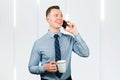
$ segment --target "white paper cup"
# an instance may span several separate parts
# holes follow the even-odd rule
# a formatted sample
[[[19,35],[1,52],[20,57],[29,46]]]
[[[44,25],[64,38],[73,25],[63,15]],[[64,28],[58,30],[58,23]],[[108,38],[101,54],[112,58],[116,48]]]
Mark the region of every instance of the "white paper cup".
[[[58,70],[60,73],[64,73],[66,70],[66,60],[61,60],[57,61],[57,64]]]

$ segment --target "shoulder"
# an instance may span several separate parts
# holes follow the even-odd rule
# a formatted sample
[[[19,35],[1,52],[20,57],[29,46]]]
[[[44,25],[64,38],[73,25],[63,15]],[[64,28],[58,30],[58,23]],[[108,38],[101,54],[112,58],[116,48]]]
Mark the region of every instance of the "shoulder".
[[[44,41],[48,38],[47,35],[48,34],[45,34],[39,38],[35,41],[35,44],[39,44],[44,43]]]

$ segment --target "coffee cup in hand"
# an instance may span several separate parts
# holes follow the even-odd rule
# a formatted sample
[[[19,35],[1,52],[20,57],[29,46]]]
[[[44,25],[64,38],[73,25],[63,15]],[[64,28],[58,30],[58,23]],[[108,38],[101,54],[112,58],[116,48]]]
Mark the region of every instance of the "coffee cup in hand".
[[[58,70],[60,73],[64,73],[66,70],[66,60],[61,60],[57,61],[57,64]]]

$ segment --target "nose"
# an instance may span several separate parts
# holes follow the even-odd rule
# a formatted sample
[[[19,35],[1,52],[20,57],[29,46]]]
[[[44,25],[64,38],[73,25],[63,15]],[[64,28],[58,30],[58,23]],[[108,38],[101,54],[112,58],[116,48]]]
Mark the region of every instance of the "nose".
[[[63,20],[63,17],[58,17],[59,20]]]
[[[59,14],[58,19],[63,19],[63,17],[64,16],[60,15]]]

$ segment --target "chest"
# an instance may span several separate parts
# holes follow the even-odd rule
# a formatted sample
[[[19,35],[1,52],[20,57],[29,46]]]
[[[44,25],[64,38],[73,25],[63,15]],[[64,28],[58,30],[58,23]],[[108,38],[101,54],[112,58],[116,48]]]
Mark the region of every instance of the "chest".
[[[48,40],[41,44],[40,43],[39,52],[42,57],[42,59],[51,60],[55,60],[55,40],[54,39]],[[66,55],[67,57],[68,53],[72,51],[72,42],[71,44],[70,40],[65,40],[59,39],[59,43],[61,54],[61,58],[64,59]]]

